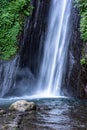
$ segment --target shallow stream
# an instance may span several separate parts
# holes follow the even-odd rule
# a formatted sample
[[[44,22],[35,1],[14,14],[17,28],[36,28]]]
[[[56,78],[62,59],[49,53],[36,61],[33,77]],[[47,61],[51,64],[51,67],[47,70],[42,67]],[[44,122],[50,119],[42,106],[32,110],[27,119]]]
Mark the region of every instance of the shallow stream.
[[[28,101],[32,101],[36,102],[37,106],[37,109],[38,110],[29,112],[29,114],[23,116],[23,117],[19,130],[87,130],[87,100],[80,100],[69,98],[60,98],[40,99],[36,98],[38,99],[31,99]],[[1,105],[0,106],[3,106],[4,108],[8,108],[6,107],[13,102],[14,102],[12,98],[11,100],[2,100],[0,101]]]

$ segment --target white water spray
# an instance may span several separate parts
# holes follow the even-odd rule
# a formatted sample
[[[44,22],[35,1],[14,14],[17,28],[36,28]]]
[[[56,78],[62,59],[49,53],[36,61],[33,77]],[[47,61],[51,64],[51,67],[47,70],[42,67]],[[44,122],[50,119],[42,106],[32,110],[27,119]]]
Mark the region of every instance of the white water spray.
[[[69,22],[70,14],[71,4],[71,0],[52,0],[50,11],[49,20],[48,30],[47,35],[45,42],[44,52],[42,65],[41,69],[40,76],[38,83],[38,93],[44,96],[44,95],[48,97],[52,95],[53,96],[60,96],[61,87],[62,83],[63,75],[66,68],[67,52],[68,52],[69,40],[68,34],[69,30]]]

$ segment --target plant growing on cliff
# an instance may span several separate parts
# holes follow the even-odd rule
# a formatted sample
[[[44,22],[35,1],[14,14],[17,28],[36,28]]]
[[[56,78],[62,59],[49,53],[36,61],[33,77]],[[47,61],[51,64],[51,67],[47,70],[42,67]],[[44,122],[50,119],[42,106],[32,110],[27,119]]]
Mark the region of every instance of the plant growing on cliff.
[[[11,57],[17,52],[18,46],[17,47],[18,38],[22,29],[24,23],[25,17],[32,13],[32,7],[30,3],[30,0],[0,0],[0,59],[8,60]]]
[[[78,3],[79,10],[81,19],[80,20],[80,28],[81,36],[83,40],[83,41],[87,41],[87,0],[76,0]]]
[[[87,62],[85,58],[83,58],[80,60],[81,64],[82,65],[83,65],[87,64]]]

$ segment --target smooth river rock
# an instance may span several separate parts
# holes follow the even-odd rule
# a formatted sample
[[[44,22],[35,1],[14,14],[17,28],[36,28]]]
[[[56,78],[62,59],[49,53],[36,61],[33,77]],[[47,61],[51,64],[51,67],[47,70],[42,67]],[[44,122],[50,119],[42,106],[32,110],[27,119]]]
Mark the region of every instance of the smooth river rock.
[[[0,115],[3,114],[7,113],[4,111],[6,110],[4,110],[0,108]]]
[[[23,111],[23,112],[32,110],[36,110],[36,104],[33,102],[29,102],[25,100],[20,100],[18,101],[17,101],[12,104],[11,105],[9,108],[9,110],[16,111]]]

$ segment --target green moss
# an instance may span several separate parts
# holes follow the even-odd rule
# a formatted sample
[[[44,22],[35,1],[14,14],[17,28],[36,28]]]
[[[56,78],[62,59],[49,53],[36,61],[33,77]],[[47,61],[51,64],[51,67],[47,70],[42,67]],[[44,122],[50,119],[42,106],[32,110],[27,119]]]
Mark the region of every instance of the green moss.
[[[32,7],[30,3],[30,0],[0,0],[0,59],[9,60],[12,56],[16,54],[18,48],[17,44],[18,42],[18,38],[21,32],[25,19],[25,17],[32,13]]]
[[[77,1],[80,13],[80,17],[81,17],[80,22],[80,26],[81,38],[84,40],[82,41],[87,41],[87,0],[75,0]]]

